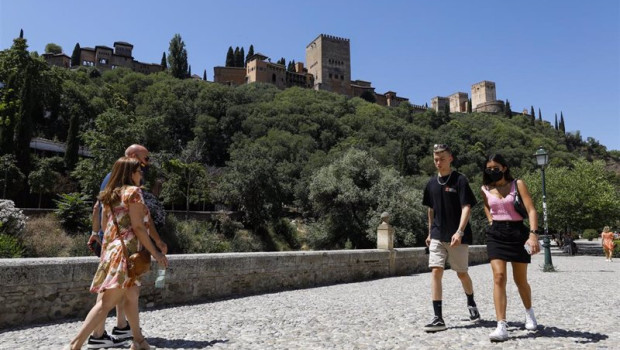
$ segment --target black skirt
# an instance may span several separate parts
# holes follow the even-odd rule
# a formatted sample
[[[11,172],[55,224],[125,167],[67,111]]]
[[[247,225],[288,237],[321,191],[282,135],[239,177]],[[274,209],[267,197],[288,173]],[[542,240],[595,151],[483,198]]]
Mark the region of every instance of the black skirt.
[[[524,248],[525,243],[529,237],[529,229],[523,223],[523,221],[493,221],[492,225],[488,227],[486,236],[487,240],[487,250],[489,260],[495,259],[499,259],[510,262],[531,263],[531,257]]]

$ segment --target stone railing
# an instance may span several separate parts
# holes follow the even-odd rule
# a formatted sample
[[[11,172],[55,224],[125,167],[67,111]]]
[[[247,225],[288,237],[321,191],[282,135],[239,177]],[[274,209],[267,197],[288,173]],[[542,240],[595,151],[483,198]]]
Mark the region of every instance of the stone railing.
[[[428,258],[423,248],[393,248],[393,229],[385,221],[378,229],[378,249],[360,250],[310,251],[169,255],[170,265],[166,273],[165,288],[154,289],[154,271],[144,276],[140,299],[140,307],[158,307],[287,290],[405,275],[428,271]],[[69,258],[0,259],[0,329],[76,317],[84,317],[95,301],[95,295],[87,291],[98,263],[98,257],[76,257]],[[485,246],[471,246],[470,251],[470,265],[488,262]],[[151,270],[157,269],[154,262]]]

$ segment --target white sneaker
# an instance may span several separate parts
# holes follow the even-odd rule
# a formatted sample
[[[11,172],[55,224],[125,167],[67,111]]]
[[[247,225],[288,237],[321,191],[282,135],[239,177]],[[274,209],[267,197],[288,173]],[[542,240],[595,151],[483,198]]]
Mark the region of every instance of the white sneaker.
[[[507,326],[506,321],[497,321],[497,327],[493,332],[489,334],[489,337],[492,342],[502,342],[507,340],[508,338]]]
[[[533,308],[529,308],[531,309],[526,309],[525,322],[525,328],[532,331],[537,329],[537,322],[534,313]]]

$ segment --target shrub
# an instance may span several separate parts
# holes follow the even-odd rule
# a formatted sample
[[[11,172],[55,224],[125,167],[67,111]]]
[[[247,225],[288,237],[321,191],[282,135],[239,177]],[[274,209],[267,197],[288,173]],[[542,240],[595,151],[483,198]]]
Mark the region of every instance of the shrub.
[[[54,214],[48,214],[44,216],[31,218],[28,222],[24,231],[20,238],[25,251],[23,256],[32,257],[64,257],[73,255],[71,253],[74,243],[72,239],[63,229],[60,223]],[[88,250],[85,240],[84,247]]]
[[[145,204],[149,210],[152,218],[155,225],[158,230],[165,226],[166,218],[166,211],[161,203],[155,195],[145,190],[142,191]]]
[[[12,236],[19,236],[23,230],[25,226],[27,218],[20,209],[15,207],[14,202],[10,200],[0,200],[0,234],[4,234]]]
[[[180,249],[185,253],[207,253],[228,252],[231,250],[230,245],[223,235],[217,233],[214,228],[213,224],[207,222],[203,222],[195,220],[189,220],[187,221],[179,222],[177,226],[177,233]]]
[[[0,234],[0,258],[19,258],[23,256],[23,249],[20,244],[18,238],[5,234]]]
[[[583,238],[589,240],[587,241],[591,241],[594,239],[599,237],[599,233],[596,230],[592,229],[586,229],[585,231],[584,229],[582,236]]]
[[[290,249],[300,249],[301,245],[297,236],[297,231],[296,227],[292,225],[288,219],[282,218],[272,224],[273,230],[277,238],[282,239]]]
[[[56,215],[62,226],[68,233],[72,234],[90,232],[91,225],[90,220],[91,211],[87,196],[74,191],[73,193],[63,194],[59,195],[60,199],[54,201],[57,205]]]
[[[248,230],[237,230],[235,235],[231,242],[230,246],[232,251],[237,252],[253,252],[262,251],[263,249],[262,245],[259,239]]]

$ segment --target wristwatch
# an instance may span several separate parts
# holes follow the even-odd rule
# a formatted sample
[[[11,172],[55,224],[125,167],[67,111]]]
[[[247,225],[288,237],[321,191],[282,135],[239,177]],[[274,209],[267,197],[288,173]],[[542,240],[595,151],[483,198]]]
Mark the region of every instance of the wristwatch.
[[[531,229],[529,232],[536,235],[539,235],[540,231],[538,229],[534,230]]]
[[[98,236],[98,232],[96,231],[91,231],[91,236]]]
[[[465,232],[459,229],[457,229],[456,233],[461,237],[463,237],[465,233],[463,233]]]

